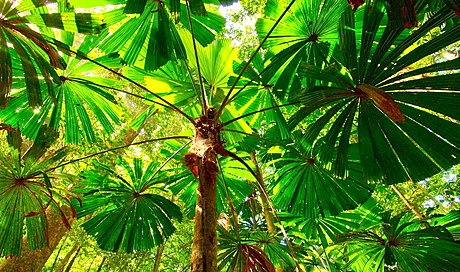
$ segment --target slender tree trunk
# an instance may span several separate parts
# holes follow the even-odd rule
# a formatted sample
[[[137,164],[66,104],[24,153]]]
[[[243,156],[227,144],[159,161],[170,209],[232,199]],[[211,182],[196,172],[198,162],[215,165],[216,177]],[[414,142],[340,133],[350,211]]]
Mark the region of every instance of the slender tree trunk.
[[[151,115],[150,117],[146,119],[144,123],[140,126],[138,130],[134,130],[133,128],[129,128],[127,132],[125,133],[124,138],[123,140],[125,144],[129,144],[133,143],[134,139],[136,139],[138,135],[139,135],[141,131],[145,126],[145,125],[151,117],[158,113],[158,111],[160,110],[156,109],[155,110]],[[133,120],[139,116],[143,111],[147,110],[150,106],[151,105],[144,105],[135,115],[133,118]]]
[[[194,235],[192,249],[192,272],[217,272],[217,246],[216,229],[217,223],[216,200],[216,193],[217,173],[216,169],[211,166],[211,162],[202,163],[201,159],[199,159],[198,167],[199,173],[199,180],[195,217]]]
[[[41,271],[41,270],[52,253],[68,230],[62,222],[61,216],[55,213],[54,209],[48,209],[46,213],[48,220],[48,227],[49,243],[47,247],[37,250],[31,250],[27,248],[27,242],[25,238],[23,241],[23,250],[21,256],[14,257],[5,259],[0,265],[0,271],[5,272],[30,272]],[[68,207],[62,207],[62,208],[70,224],[75,219],[72,215],[71,209]]]
[[[217,222],[216,199],[216,188],[218,169],[218,164],[217,153],[222,154],[226,153],[221,145],[219,129],[213,121],[212,116],[201,116],[196,122],[194,141],[189,154],[187,154],[185,159],[194,174],[199,177],[199,183],[197,191],[197,199],[196,203],[194,232],[191,261],[192,266],[191,272],[217,272],[217,243],[216,230]]]
[[[155,257],[155,259],[154,266],[152,271],[155,272],[159,272],[159,269],[163,252],[165,243],[165,241],[160,245],[158,246],[157,251]]]
[[[397,187],[397,186],[393,184],[394,185],[390,185],[391,187],[398,195],[403,201],[406,205],[417,217],[421,219],[425,219],[425,218],[417,209],[404,195]]]
[[[276,235],[277,231],[276,227],[274,223],[274,217],[269,206],[268,201],[264,194],[261,191],[260,194],[264,215],[266,221],[268,233],[273,236]],[[262,173],[258,164],[255,153],[250,153],[250,157],[255,166],[255,173],[262,186],[266,185],[265,184]],[[279,265],[275,267],[276,272],[282,272],[284,271],[283,266]]]
[[[263,193],[261,191],[260,195],[262,203],[263,210],[269,234],[274,235],[277,233],[276,226],[275,228],[274,221],[274,217],[271,211],[269,206],[268,201]],[[265,184],[263,178],[263,176],[254,153],[250,153],[250,157],[255,166],[255,172],[260,182],[260,184],[264,185]]]

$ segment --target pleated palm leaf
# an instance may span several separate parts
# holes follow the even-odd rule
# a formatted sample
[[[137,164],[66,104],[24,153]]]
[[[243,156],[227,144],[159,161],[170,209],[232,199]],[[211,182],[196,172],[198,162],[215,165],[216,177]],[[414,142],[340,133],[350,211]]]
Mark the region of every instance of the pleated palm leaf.
[[[405,220],[402,215],[392,217],[387,213],[383,213],[380,228],[371,230],[351,232],[341,238],[348,248],[348,252],[343,256],[350,259],[346,267],[352,267],[360,271],[386,271],[390,268],[397,271],[407,271],[411,272],[420,271],[430,271],[434,268],[438,271],[454,271],[460,269],[459,245],[453,241],[451,233],[444,227],[439,227],[421,228],[419,222],[415,221]]]
[[[24,89],[27,95],[28,104],[33,107],[42,105],[43,101],[42,86],[41,81],[45,82],[45,87],[48,91],[48,95],[54,97],[53,85],[61,82],[54,68],[64,69],[66,64],[55,48],[38,32],[27,25],[32,24],[39,28],[47,27],[88,34],[98,34],[104,26],[102,16],[83,13],[66,12],[49,14],[44,1],[23,1],[18,5],[14,1],[0,0],[0,57],[2,64],[0,71],[0,108],[6,106],[8,96],[12,89]]]
[[[289,150],[284,150],[285,154],[279,159],[274,160],[272,163],[278,163],[276,175],[276,180],[273,184],[273,190],[274,200],[277,205],[276,207],[307,218],[322,218],[337,215],[342,211],[354,209],[369,198],[373,188],[362,181],[362,177],[359,170],[354,170],[352,175],[346,179],[341,179],[336,177],[328,170],[323,168],[315,155],[307,150],[302,144],[305,137],[301,132],[297,131],[293,133],[294,143]]]
[[[54,209],[62,218],[64,223],[70,229],[70,225],[60,207],[59,201],[69,201],[64,197],[59,195],[59,190],[55,190],[52,185],[62,176],[54,174],[47,174],[46,170],[62,159],[68,152],[64,149],[45,155],[46,151],[56,139],[57,133],[50,128],[42,127],[39,132],[40,137],[25,152],[17,151],[25,149],[19,131],[8,126],[8,139],[13,148],[8,152],[0,154],[0,256],[17,255],[21,254],[23,247],[23,239],[26,238],[28,248],[34,250],[47,246],[50,233],[47,232],[47,224],[46,209]]]
[[[342,212],[338,215],[318,218],[308,218],[284,212],[280,213],[280,217],[284,224],[289,227],[289,233],[292,237],[296,237],[300,238],[302,242],[309,243],[316,246],[321,246],[325,251],[329,246],[334,246],[343,235],[352,231],[375,227],[380,224],[381,218],[377,215],[383,210],[373,198],[372,197],[355,209]],[[327,253],[325,257],[329,254],[332,256],[335,254]]]
[[[236,51],[231,45],[231,41],[226,39],[219,39],[204,47],[197,43],[198,61],[201,67],[201,72],[203,79],[203,86],[204,92],[200,92],[200,83],[195,80],[191,81],[190,76],[195,77],[197,72],[198,66],[195,59],[190,60],[186,68],[182,63],[170,62],[153,72],[149,73],[135,68],[127,70],[127,75],[135,79],[139,82],[145,81],[147,87],[156,90],[156,94],[166,99],[175,105],[184,109],[184,112],[191,116],[197,116],[201,115],[203,95],[208,107],[219,108],[229,90],[227,83],[234,74],[232,64],[237,60]],[[261,93],[259,99],[259,96],[252,99],[241,98],[226,106],[222,114],[222,122],[234,119],[243,114],[264,106],[269,107],[275,104],[274,99],[265,93]],[[194,47],[191,35],[183,31],[178,31],[184,44],[185,52],[190,56],[194,56]],[[245,133],[250,133],[254,130],[243,120],[238,120],[228,125],[227,129],[239,131]],[[238,142],[242,140],[244,136],[238,133],[224,132],[224,137],[230,144]],[[277,120],[283,120],[278,111],[277,119],[271,118]],[[158,102],[159,100],[146,94],[146,96]],[[263,103],[260,103],[260,99],[264,99]]]
[[[6,108],[0,111],[0,117],[5,123],[15,126],[19,124],[22,134],[31,139],[35,139],[39,128],[45,124],[50,126],[57,130],[63,125],[65,133],[65,141],[71,143],[79,143],[83,137],[89,142],[96,142],[96,135],[89,111],[94,113],[95,118],[104,132],[110,134],[114,132],[114,124],[120,124],[120,112],[116,106],[116,101],[113,95],[98,86],[105,86],[116,87],[118,81],[84,76],[97,70],[94,64],[81,62],[81,59],[65,55],[59,56],[63,63],[69,63],[65,67],[61,67],[62,71],[53,71],[53,77],[59,79],[54,83],[49,82],[50,76],[44,76],[44,80],[38,80],[44,96],[40,108],[30,108],[29,86],[23,82],[17,82],[13,86],[16,90],[9,98],[9,103]],[[55,51],[50,45],[56,41],[52,39],[57,35],[61,36],[63,41],[69,44],[74,43],[77,39],[74,32],[78,31],[88,34],[101,33],[101,25],[96,25],[96,19],[102,23],[102,15],[86,16],[82,13],[74,13],[72,9],[61,3],[58,7],[59,13],[47,14],[47,7],[41,7],[31,11],[32,15],[25,15],[23,19],[19,18],[21,22],[27,20],[35,23],[48,37],[35,33],[48,43],[49,50]],[[97,40],[103,38],[107,31],[99,37],[87,35],[78,47],[80,54],[88,54],[97,44]],[[109,67],[121,67],[121,60],[114,55],[100,58],[96,60]],[[50,27],[62,30],[53,30]]]
[[[118,14],[116,20],[120,21],[130,18],[124,13],[133,14],[139,14],[139,16],[125,21],[123,25],[110,35],[100,44],[99,48],[108,54],[116,52],[120,52],[127,65],[142,64],[146,71],[153,71],[164,65],[169,61],[177,59],[185,60],[187,57],[181,40],[174,22],[170,19],[170,12],[181,15],[176,18],[185,29],[190,29],[187,13],[187,7],[179,1],[169,1],[165,3],[161,1],[127,1],[127,5],[115,11],[111,11],[110,14]],[[221,31],[225,24],[224,18],[213,12],[208,12],[206,16],[199,16],[191,15],[190,21],[192,21],[197,41],[204,45],[206,45],[213,41],[217,32]]]
[[[150,249],[161,244],[169,236],[174,232],[175,228],[172,222],[173,219],[180,220],[182,216],[179,207],[165,197],[155,193],[153,186],[157,183],[163,183],[165,178],[163,174],[157,175],[159,164],[153,162],[145,168],[141,159],[133,159],[133,165],[119,158],[116,163],[123,168],[126,174],[117,174],[112,166],[95,163],[95,169],[81,174],[84,179],[80,186],[75,192],[83,193],[81,208],[76,204],[78,216],[82,217],[89,214],[94,214],[89,220],[81,225],[88,234],[94,236],[99,246],[104,250],[130,252]]]
[[[268,47],[276,53],[270,60],[270,64],[263,70],[263,76],[273,85],[277,95],[284,98],[287,94],[292,85],[297,86],[295,82],[300,80],[312,83],[310,78],[299,79],[296,73],[306,65],[313,65],[320,68],[327,59],[330,50],[338,41],[337,23],[348,4],[345,0],[302,0],[295,3],[267,40],[264,46]],[[282,2],[278,1],[268,1],[265,10],[265,17],[259,19],[256,25],[257,32],[260,38],[264,38],[268,34],[270,29],[275,23],[279,15],[284,9]],[[294,86],[291,92],[297,91]]]
[[[278,85],[281,80],[273,86],[270,82],[270,78],[267,77],[264,71],[268,68],[269,64],[268,60],[273,53],[269,51],[264,54],[257,54],[250,65],[249,65],[239,81],[235,82],[236,78],[232,75],[229,80],[229,85],[234,83],[238,91],[234,93],[231,99],[239,110],[238,111],[239,116],[244,115],[249,112],[254,112],[269,108],[274,108],[269,111],[264,111],[258,114],[251,115],[244,119],[251,127],[257,127],[267,125],[270,127],[275,127],[283,140],[289,138],[290,134],[287,124],[286,118],[284,113],[289,112],[293,107],[286,107],[286,111],[276,107],[285,102],[285,98],[286,92],[282,92]],[[247,62],[245,61],[240,63],[234,62],[233,67],[234,73],[238,74]]]
[[[115,131],[114,126],[120,124],[122,114],[115,96],[106,90],[107,87],[121,92],[120,81],[115,79],[88,76],[88,74],[96,73],[101,68],[93,63],[82,61],[77,58],[64,55],[69,64],[66,69],[58,73],[60,78],[60,84],[53,87],[53,96],[49,95],[44,99],[41,107],[37,109],[29,108],[27,101],[26,90],[19,91],[12,95],[8,105],[4,110],[0,110],[0,116],[5,122],[14,126],[19,124],[24,135],[34,140],[39,127],[46,123],[56,130],[63,128],[65,141],[69,143],[79,143],[83,140],[91,143],[97,140],[96,132],[101,132],[110,135]],[[121,59],[115,54],[94,59],[101,64],[113,68],[121,67]],[[87,36],[79,46],[78,51],[82,54],[88,54],[96,44],[94,36]],[[75,35],[67,33],[67,37],[72,44]]]
[[[257,238],[252,237],[244,238],[238,238],[234,232],[228,231],[221,227],[218,227],[220,235],[219,237],[220,241],[219,265],[218,266],[219,271],[238,271],[245,272],[249,271],[270,272],[274,272],[275,268],[272,262],[262,248],[261,245],[268,247],[282,248],[281,247],[278,242],[272,243],[270,246],[270,241],[264,239],[261,243]],[[289,256],[285,254],[281,254],[275,257],[283,257],[289,259]],[[281,262],[285,260],[278,259],[277,262]]]
[[[441,226],[446,227],[453,235],[456,234],[457,236],[460,231],[460,210],[453,210],[443,216],[437,217],[436,217],[432,219],[431,223],[436,226]]]
[[[348,162],[350,158],[358,154],[365,180],[372,181],[383,180],[387,185],[410,180],[416,181],[424,179],[459,162],[460,154],[458,136],[460,129],[457,121],[460,117],[457,102],[460,97],[458,86],[459,75],[456,71],[459,67],[460,62],[458,58],[420,68],[409,68],[417,61],[460,39],[459,24],[453,27],[427,42],[416,47],[411,46],[430,31],[434,30],[456,14],[445,8],[441,9],[411,33],[407,30],[394,30],[386,24],[383,1],[375,1],[360,8],[354,13],[349,7],[341,17],[339,28],[340,42],[326,68],[307,66],[305,70],[305,76],[322,80],[324,84],[308,87],[299,97],[304,106],[289,119],[290,127],[295,127],[312,112],[320,113],[321,117],[308,126],[306,141],[318,153],[318,157],[340,177],[346,177],[350,168]],[[353,148],[355,142],[359,148]],[[362,28],[357,27],[360,21]]]

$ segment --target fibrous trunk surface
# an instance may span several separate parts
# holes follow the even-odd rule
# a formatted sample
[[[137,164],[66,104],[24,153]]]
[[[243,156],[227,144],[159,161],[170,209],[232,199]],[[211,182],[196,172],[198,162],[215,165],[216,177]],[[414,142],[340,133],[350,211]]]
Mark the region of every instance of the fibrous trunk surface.
[[[214,122],[212,118],[204,116],[197,119],[196,128],[193,145],[185,158],[186,163],[194,175],[199,178],[195,216],[195,222],[193,243],[192,250],[192,272],[213,272],[217,271],[217,247],[216,228],[217,222],[216,199],[216,189],[218,168],[217,165],[217,154],[221,154],[223,149],[219,137],[219,127]]]

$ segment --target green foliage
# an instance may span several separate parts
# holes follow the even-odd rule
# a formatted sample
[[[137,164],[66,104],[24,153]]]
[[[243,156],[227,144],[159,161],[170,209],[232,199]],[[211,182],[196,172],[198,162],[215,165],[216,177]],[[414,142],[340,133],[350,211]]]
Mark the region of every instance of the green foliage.
[[[53,165],[64,157],[67,152],[63,149],[45,155],[45,151],[56,139],[56,132],[49,128],[43,126],[39,131],[39,138],[28,148],[27,152],[21,152],[24,148],[23,144],[15,145],[9,151],[0,155],[0,200],[1,204],[0,209],[0,231],[0,256],[21,255],[23,237],[26,237],[28,249],[39,249],[48,245],[47,219],[46,212],[48,208],[56,210],[62,217],[63,223],[70,227],[66,217],[60,208],[60,201],[68,202],[68,198],[59,195],[60,191],[53,188],[51,180],[59,177],[59,175],[45,173],[46,169]],[[20,139],[20,133],[12,136]],[[17,139],[14,143],[22,143]]]
[[[110,166],[95,164],[97,170],[81,173],[85,180],[79,185],[83,188],[74,192],[84,194],[81,208],[76,208],[80,217],[85,215],[96,212],[93,217],[82,225],[88,234],[93,235],[101,248],[105,250],[129,252],[151,249],[155,246],[159,245],[169,236],[173,233],[175,229],[171,221],[182,217],[179,207],[161,195],[152,193],[150,188],[158,181],[157,172],[158,164],[151,162],[144,171],[142,160],[134,159],[132,168],[127,162],[121,160],[117,161],[129,175],[125,178],[115,173]]]
[[[310,113],[325,104],[328,108],[328,112],[307,128],[317,133],[323,129],[329,130],[324,137],[311,137],[311,145],[317,150],[319,159],[336,160],[332,167],[338,176],[346,176],[348,156],[352,156],[350,146],[353,138],[358,139],[359,154],[364,174],[366,180],[383,180],[387,185],[410,180],[421,180],[431,176],[458,163],[459,150],[453,133],[460,128],[457,123],[450,122],[444,116],[458,120],[457,107],[447,101],[457,100],[458,92],[451,83],[457,75],[436,75],[421,79],[415,79],[411,77],[430,71],[430,68],[421,68],[405,74],[403,69],[448,44],[459,39],[456,30],[447,31],[427,43],[408,52],[409,46],[433,28],[438,26],[453,16],[445,8],[439,11],[417,30],[410,34],[403,31],[396,31],[385,25],[383,11],[376,0],[372,9],[363,7],[354,13],[350,8],[343,14],[339,26],[340,41],[331,59],[331,64],[321,69],[307,67],[306,75],[330,83],[306,89],[299,98],[303,101],[303,109],[294,114],[290,121],[291,126],[296,125]],[[445,64],[444,70],[455,70],[458,66],[453,62]],[[330,150],[331,146],[338,147],[337,155],[332,158]],[[441,101],[446,101],[441,108],[433,106]],[[358,22],[363,22],[362,35],[358,28]],[[446,125],[450,127],[449,132],[445,131]]]
[[[363,271],[384,271],[389,268],[396,267],[404,271],[430,271],[434,266],[440,271],[449,271],[458,269],[459,265],[458,254],[458,246],[453,240],[449,231],[444,227],[419,228],[417,221],[407,221],[403,219],[403,215],[392,217],[387,213],[382,214],[382,222],[379,229],[375,231],[363,231],[344,234],[342,241],[349,241],[347,245],[349,252],[343,257],[351,258],[347,266],[355,266]]]

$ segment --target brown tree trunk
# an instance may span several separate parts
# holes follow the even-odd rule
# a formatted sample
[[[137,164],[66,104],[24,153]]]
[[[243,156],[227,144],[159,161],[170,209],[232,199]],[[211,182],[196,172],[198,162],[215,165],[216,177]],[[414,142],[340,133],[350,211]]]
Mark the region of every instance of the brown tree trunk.
[[[390,186],[398,195],[403,201],[408,208],[419,218],[421,219],[425,219],[425,218],[417,209],[404,195],[399,189],[396,185],[390,185]]]
[[[217,169],[216,164],[212,165],[213,161],[207,161],[203,163],[200,157],[198,161],[199,179],[195,216],[194,235],[192,249],[192,272],[217,272],[217,246],[216,229],[217,223],[216,200]]]
[[[128,128],[127,132],[125,133],[123,141],[124,141],[124,144],[130,144],[134,142],[134,141],[140,133],[142,129],[143,128],[144,128],[148,120],[153,116],[160,110],[156,109],[155,110],[151,115],[150,117],[146,119],[144,123],[138,128],[140,129],[135,130],[132,128]],[[139,115],[150,107],[149,105],[144,105],[135,115],[132,119],[133,120],[135,120]]]
[[[264,215],[266,221],[267,227],[269,234],[274,235],[277,233],[276,228],[274,224],[274,218],[268,203],[268,201],[262,191],[260,194]],[[254,153],[250,153],[250,157],[255,166],[255,172],[260,182],[260,184],[264,185],[265,184],[263,178],[263,176]]]
[[[68,229],[66,227],[62,222],[62,218],[52,209],[48,209],[46,213],[48,220],[48,227],[49,243],[47,247],[37,250],[32,250],[28,249],[26,239],[23,240],[23,248],[22,255],[5,259],[0,265],[0,271],[5,272],[31,272],[40,271],[52,253],[59,243],[61,239],[66,233]],[[70,224],[75,219],[72,215],[71,209],[68,207],[62,207],[62,208]]]
[[[160,270],[159,271],[162,256],[166,240],[160,245],[158,246],[157,251],[155,256],[155,260],[154,265],[152,272],[159,272]]]
[[[273,236],[276,235],[277,231],[276,227],[274,223],[274,217],[268,203],[268,201],[264,193],[260,191],[260,195],[263,209],[264,215],[266,221],[268,233]],[[256,156],[254,153],[250,153],[250,157],[255,166],[255,173],[259,182],[263,187],[265,184],[262,173],[259,166],[257,161]],[[284,271],[283,266],[279,265],[275,267],[275,271],[278,272],[282,272]]]
[[[191,265],[192,263],[191,272],[217,272],[217,243],[216,230],[217,222],[216,199],[216,190],[218,167],[218,163],[217,154],[226,155],[224,150],[221,144],[219,127],[214,123],[212,114],[208,111],[207,116],[202,116],[196,119],[195,130],[195,135],[193,140],[193,144],[185,158],[186,163],[194,175],[199,178],[199,183],[197,193],[194,233],[192,248]]]

